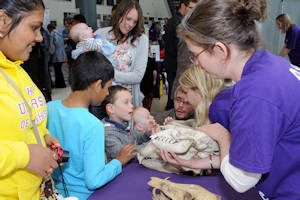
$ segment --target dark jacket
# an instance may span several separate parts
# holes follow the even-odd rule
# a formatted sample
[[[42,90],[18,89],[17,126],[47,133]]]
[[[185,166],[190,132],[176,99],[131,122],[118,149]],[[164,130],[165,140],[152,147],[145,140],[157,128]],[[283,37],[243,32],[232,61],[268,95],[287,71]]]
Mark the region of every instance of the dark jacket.
[[[166,26],[165,41],[165,66],[167,74],[169,72],[170,72],[175,74],[177,69],[177,47],[179,39],[178,39],[176,31],[177,26],[180,24],[182,19],[183,19],[183,15],[180,14],[182,13],[176,12],[174,16],[169,20]]]

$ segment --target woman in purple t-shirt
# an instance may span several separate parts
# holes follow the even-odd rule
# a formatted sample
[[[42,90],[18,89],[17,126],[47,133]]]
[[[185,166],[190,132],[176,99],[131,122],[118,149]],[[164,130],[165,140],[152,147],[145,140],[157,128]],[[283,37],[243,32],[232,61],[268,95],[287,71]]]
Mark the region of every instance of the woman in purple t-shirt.
[[[199,129],[206,133],[217,141],[220,147],[221,171],[227,182],[238,192],[244,192],[255,186],[263,199],[298,199],[300,195],[299,187],[300,181],[300,69],[292,65],[281,57],[273,55],[265,50],[258,50],[259,36],[255,21],[260,22],[264,21],[266,12],[266,0],[201,0],[192,11],[183,19],[182,24],[183,29],[179,34],[185,41],[190,51],[194,54],[193,59],[194,63],[200,66],[213,77],[220,78],[229,78],[236,82],[232,90],[232,96],[229,113],[230,132],[218,123],[199,127]],[[163,150],[161,154],[164,160],[168,162],[176,162],[175,158]],[[210,162],[214,168],[214,158]]]
[[[293,64],[299,67],[300,67],[300,27],[293,24],[290,18],[287,14],[283,13],[276,17],[276,22],[277,26],[281,31],[282,33],[286,33],[285,42],[285,44],[281,51],[280,50],[279,56],[285,57],[284,56],[288,55],[291,62]]]

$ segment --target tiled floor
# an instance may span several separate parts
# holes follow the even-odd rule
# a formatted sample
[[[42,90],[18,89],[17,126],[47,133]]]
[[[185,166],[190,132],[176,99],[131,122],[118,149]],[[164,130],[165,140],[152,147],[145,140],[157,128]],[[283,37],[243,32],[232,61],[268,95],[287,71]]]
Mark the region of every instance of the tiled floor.
[[[65,99],[71,92],[71,88],[69,87],[65,88],[52,88],[52,100],[63,99]]]
[[[151,112],[152,113],[156,113],[164,111],[165,106],[167,101],[167,95],[164,95],[159,98],[154,98],[152,103]],[[66,98],[71,92],[71,88],[69,87],[65,88],[53,88],[52,91],[52,98],[53,100],[62,99]]]
[[[163,94],[160,98],[154,98],[152,103],[151,112],[152,114],[164,111],[167,100],[167,95]],[[71,88],[69,86],[66,88],[53,88],[52,91],[52,100],[63,99],[67,97],[71,92]],[[64,77],[66,85],[68,82],[69,68],[63,65],[62,68],[62,70]],[[54,70],[52,66],[50,68],[50,72],[52,81],[56,80],[55,79],[54,74]],[[165,90],[164,92],[166,92]]]

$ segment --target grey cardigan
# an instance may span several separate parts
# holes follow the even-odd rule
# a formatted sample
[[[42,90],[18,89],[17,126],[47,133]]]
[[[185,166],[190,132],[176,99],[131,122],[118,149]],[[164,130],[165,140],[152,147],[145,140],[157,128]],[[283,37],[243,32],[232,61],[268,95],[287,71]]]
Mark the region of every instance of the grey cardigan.
[[[101,121],[104,123],[105,139],[105,149],[107,157],[108,162],[116,157],[121,149],[121,148],[127,144],[133,144],[137,146],[138,148],[142,146],[146,142],[150,139],[149,136],[144,133],[138,132],[136,130],[130,131],[129,127],[126,127],[117,123],[118,122],[113,122],[105,118]]]
[[[132,67],[132,71],[128,72],[121,72],[117,70],[115,70],[115,74],[114,78],[115,82],[120,83],[128,84],[132,85],[132,102],[134,107],[141,106],[142,106],[142,101],[144,97],[140,90],[140,83],[144,75],[146,68],[147,64],[148,52],[149,41],[147,36],[143,34],[140,37],[135,40],[134,44],[135,46],[131,45],[131,38],[129,38],[129,49],[132,55],[133,60]],[[102,38],[108,40],[108,41],[112,39],[112,32],[108,32],[113,28],[111,27],[104,27],[106,28],[101,28],[96,31],[95,30],[95,34],[100,34]]]

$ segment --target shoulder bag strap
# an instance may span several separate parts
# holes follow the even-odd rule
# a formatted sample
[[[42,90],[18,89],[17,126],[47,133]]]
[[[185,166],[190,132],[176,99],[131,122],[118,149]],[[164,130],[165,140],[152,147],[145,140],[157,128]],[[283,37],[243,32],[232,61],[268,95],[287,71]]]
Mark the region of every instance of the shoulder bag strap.
[[[12,80],[12,79],[8,77],[6,73],[2,70],[0,69],[1,74],[2,74],[7,81],[15,90],[23,100],[25,103],[27,109],[29,113],[30,119],[30,120],[32,124],[36,139],[37,139],[38,144],[39,144],[43,145],[42,144],[38,130],[34,120],[32,120],[32,113],[29,105],[25,98],[20,90]]]

